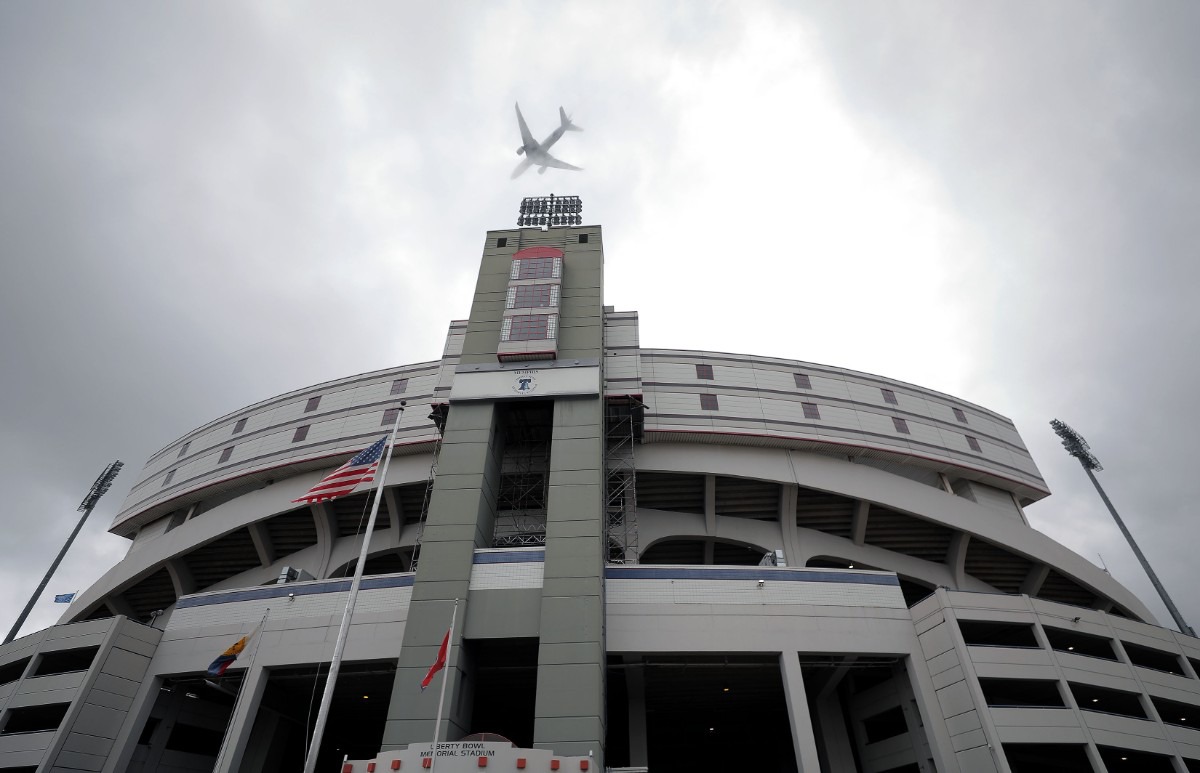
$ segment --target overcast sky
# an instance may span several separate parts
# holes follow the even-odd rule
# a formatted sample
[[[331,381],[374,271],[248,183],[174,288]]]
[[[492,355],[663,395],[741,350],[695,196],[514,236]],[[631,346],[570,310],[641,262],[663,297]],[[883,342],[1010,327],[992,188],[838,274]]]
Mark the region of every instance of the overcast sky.
[[[607,304],[640,311],[642,346],[720,350],[795,358],[885,374],[979,403],[1013,418],[1055,494],[1027,511],[1034,526],[1114,573],[1167,622],[1168,617],[1077,463],[1061,450],[1047,423],[1058,416],[1084,433],[1106,468],[1099,476],[1191,624],[1200,626],[1195,564],[1200,486],[1192,437],[1199,423],[1196,205],[1200,204],[1199,5],[1183,2],[619,3],[43,3],[11,1],[0,5],[0,475],[0,630],[6,632],[75,522],[78,502],[109,460],[127,463],[23,629],[32,632],[58,619],[51,595],[84,588],[122,557],[129,543],[105,531],[148,455],[198,425],[258,400],[336,377],[439,357],[448,321],[467,315],[485,229],[513,226],[520,197],[553,193],[582,195],[586,222],[604,226]],[[508,178],[517,161],[516,100],[539,138],[552,130],[561,104],[586,131],[563,139],[555,154],[587,170]]]

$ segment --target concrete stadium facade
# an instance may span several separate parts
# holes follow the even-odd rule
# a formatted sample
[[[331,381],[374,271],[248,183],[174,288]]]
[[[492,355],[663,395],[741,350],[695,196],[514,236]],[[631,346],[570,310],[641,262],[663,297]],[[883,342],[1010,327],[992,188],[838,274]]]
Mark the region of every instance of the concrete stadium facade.
[[[469,319],[451,323],[442,358],[327,382],[260,402],[210,422],[165,446],[148,460],[110,528],[131,542],[127,556],[74,601],[58,625],[0,647],[0,771],[297,770],[361,543],[368,493],[303,508],[291,503],[327,472],[384,434],[406,400],[325,744],[322,769],[431,741],[438,695],[417,688],[460,601],[441,738],[491,731],[556,756],[614,768],[893,772],[1200,771],[1200,641],[1159,626],[1143,604],[1109,575],[1029,526],[1023,508],[1050,493],[1011,420],[980,406],[907,383],[825,365],[740,354],[640,348],[637,314],[605,306],[600,227],[489,231]],[[203,677],[208,662],[266,617],[253,647],[218,681]]]

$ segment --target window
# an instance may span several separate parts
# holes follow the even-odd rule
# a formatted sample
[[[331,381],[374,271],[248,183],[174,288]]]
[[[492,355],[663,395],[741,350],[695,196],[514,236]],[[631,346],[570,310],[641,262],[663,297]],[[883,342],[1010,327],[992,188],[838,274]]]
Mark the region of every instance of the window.
[[[232,434],[239,434],[244,430],[247,423],[247,417],[241,417],[236,423],[233,429]]]
[[[557,307],[559,296],[559,285],[544,284],[542,285],[521,285],[509,288],[506,300],[506,308],[538,308]]]
[[[303,425],[296,428],[292,441],[294,443],[304,441],[307,437],[308,432],[311,425]]]
[[[39,662],[30,676],[36,677],[83,671],[88,670],[99,650],[98,646],[55,651],[44,654],[40,657]]]
[[[531,258],[513,261],[511,279],[548,279],[561,277],[561,258]]]
[[[955,406],[952,410],[957,421],[964,423],[968,423],[967,418],[964,412]]]
[[[162,487],[164,488],[169,485],[172,481],[176,471],[175,469],[171,469],[167,474],[163,480]]]
[[[897,432],[905,434],[911,434],[908,427],[906,420],[898,417],[892,417],[895,429]]]
[[[583,244],[588,243],[589,235],[585,233],[586,234],[578,234],[578,243]]]
[[[967,443],[971,450],[977,453],[981,453],[981,447],[976,437],[970,436],[965,436]]]
[[[711,380],[714,378],[712,366],[707,364],[696,364],[695,367],[697,379],[704,379]]]
[[[496,241],[496,248],[503,248],[507,246],[507,237],[498,237]]]
[[[310,397],[305,406],[304,412],[311,412],[317,409],[320,403],[321,396]]]
[[[220,464],[227,462],[231,457],[234,450],[235,446],[231,446],[223,449],[218,462]]]
[[[793,373],[795,384],[797,388],[806,389],[812,389],[811,379],[810,379],[809,375],[801,373]]]
[[[881,388],[882,397],[887,404],[898,405],[898,400],[893,390],[884,388]]]
[[[384,411],[383,418],[381,422],[381,426],[386,426],[391,427],[395,422],[400,409],[398,408],[389,408]]]
[[[719,406],[717,396],[712,394],[699,394],[701,410],[718,410]]]
[[[0,735],[20,733],[40,732],[57,729],[65,717],[71,703],[53,704],[16,708],[9,710],[7,720]]]
[[[409,379],[407,378],[393,380],[390,392],[391,395],[401,394],[406,391]]]
[[[1122,641],[1123,646],[1130,661],[1133,665],[1183,676],[1185,675],[1177,656],[1173,653]]]
[[[519,341],[553,339],[556,333],[557,315],[539,314],[541,315],[522,315],[507,317],[503,321],[501,341]]]
[[[183,444],[180,448],[177,458],[182,458],[187,452],[190,446],[190,441]]]
[[[815,419],[819,420],[821,418],[817,404],[808,402],[803,402],[802,405],[804,417],[808,419]]]

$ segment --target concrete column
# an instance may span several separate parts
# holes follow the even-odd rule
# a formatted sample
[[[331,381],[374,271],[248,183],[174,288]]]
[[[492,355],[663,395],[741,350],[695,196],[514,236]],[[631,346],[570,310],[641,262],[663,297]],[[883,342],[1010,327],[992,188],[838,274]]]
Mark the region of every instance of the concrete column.
[[[214,773],[230,773],[239,769],[250,738],[268,677],[268,671],[260,666],[252,666],[244,678],[235,706],[235,710],[229,722],[224,753],[214,769]]]
[[[603,403],[594,397],[556,399],[551,451],[544,577],[541,606],[534,745],[564,755],[594,755],[596,769],[604,770],[606,659],[604,641],[603,574],[606,554],[603,536],[604,504],[604,458]]]
[[[953,577],[956,588],[962,588],[965,583],[966,576],[965,567],[966,554],[970,543],[971,536],[964,532],[958,532],[952,537],[947,554],[946,562]]]
[[[263,522],[249,524],[248,530],[260,562],[261,566],[266,567],[270,566],[275,560],[273,545],[268,530]]]
[[[704,510],[707,535],[711,537],[716,536],[717,532],[717,517],[715,500],[716,484],[716,476],[710,474],[705,476],[704,499]]]
[[[434,661],[449,625],[455,598],[460,599],[455,635],[445,676],[448,681],[441,740],[454,742],[470,731],[459,723],[466,721],[458,704],[462,634],[467,617],[467,598],[475,548],[490,547],[502,450],[495,441],[495,404],[487,401],[455,404],[449,414],[441,448],[415,582],[382,743],[383,751],[432,740],[442,675],[437,675],[435,685],[421,693],[414,690]]]
[[[830,770],[835,771],[851,771],[855,769],[852,744],[847,728],[843,720],[844,714],[840,699],[835,691],[824,695],[817,700],[816,705],[820,717],[830,717],[830,722],[820,722],[821,736]]]
[[[853,542],[858,545],[863,545],[865,541],[866,530],[868,522],[870,506],[870,502],[863,500],[858,500],[852,518],[851,537]]]
[[[629,702],[628,709],[629,735],[629,765],[635,766],[648,766],[648,737],[645,698],[645,678],[644,667],[639,658],[630,658],[626,657],[626,682]]]
[[[797,653],[792,650],[780,654],[780,663],[789,717],[791,723],[793,744],[799,773],[821,773],[816,740],[803,679],[802,669]]]

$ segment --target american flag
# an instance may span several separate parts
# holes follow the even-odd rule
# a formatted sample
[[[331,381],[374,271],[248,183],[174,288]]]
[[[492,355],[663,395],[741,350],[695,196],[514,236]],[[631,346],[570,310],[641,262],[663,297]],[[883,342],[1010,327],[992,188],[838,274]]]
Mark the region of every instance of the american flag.
[[[296,503],[314,503],[328,500],[351,493],[361,483],[373,481],[374,475],[389,438],[385,436],[353,457],[349,461],[326,476],[301,497],[292,501]]]

